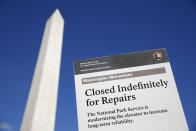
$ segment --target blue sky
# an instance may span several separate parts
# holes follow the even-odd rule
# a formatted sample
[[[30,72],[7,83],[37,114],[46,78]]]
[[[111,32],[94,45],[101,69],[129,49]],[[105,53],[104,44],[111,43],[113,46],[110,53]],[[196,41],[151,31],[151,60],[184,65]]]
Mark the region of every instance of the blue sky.
[[[73,70],[73,60],[117,54],[161,48],[167,48],[176,81],[189,127],[191,131],[196,131],[196,106],[195,102],[196,98],[195,92],[196,92],[195,78],[196,68],[196,55],[195,51],[196,45],[196,0],[86,0],[82,1],[70,0],[14,0],[0,0],[0,91],[0,131],[18,131],[21,123],[30,87],[33,74],[46,21],[55,9],[59,8],[66,22],[64,32],[63,50],[61,68],[58,103],[56,121],[56,131],[78,131],[74,81]]]

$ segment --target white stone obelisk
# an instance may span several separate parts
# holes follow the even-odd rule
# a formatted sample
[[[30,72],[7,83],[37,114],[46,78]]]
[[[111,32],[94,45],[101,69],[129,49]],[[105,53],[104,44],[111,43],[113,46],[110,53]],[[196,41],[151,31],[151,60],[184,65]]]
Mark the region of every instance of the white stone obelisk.
[[[58,9],[57,9],[48,20],[46,25],[44,34],[36,66],[29,95],[21,127],[20,131],[54,131],[55,124],[56,110],[58,90],[59,75],[60,71],[61,56],[63,36],[64,25],[64,21]]]

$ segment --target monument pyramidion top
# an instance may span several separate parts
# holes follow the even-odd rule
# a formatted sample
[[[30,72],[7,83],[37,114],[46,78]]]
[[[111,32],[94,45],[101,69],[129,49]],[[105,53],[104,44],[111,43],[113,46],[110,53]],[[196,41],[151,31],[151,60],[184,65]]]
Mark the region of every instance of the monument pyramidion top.
[[[48,21],[51,20],[55,20],[60,22],[64,22],[64,20],[59,10],[60,9],[56,9],[53,13],[48,20]]]

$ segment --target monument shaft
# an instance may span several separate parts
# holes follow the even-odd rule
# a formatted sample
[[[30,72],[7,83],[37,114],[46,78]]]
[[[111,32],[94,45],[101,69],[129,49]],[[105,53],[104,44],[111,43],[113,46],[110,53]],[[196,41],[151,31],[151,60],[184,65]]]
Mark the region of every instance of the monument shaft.
[[[53,14],[48,20],[46,25],[38,58],[34,74],[30,91],[25,111],[20,131],[54,131],[55,118],[56,114],[56,110],[58,91],[58,84],[60,71],[61,55],[63,35],[64,23],[64,21],[59,11],[57,9]]]

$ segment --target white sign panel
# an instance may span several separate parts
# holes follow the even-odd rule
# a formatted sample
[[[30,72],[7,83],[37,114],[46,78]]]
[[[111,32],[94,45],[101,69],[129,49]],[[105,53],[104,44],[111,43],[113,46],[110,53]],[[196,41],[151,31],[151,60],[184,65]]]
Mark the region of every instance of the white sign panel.
[[[76,61],[74,62],[75,74],[75,80],[77,104],[79,131],[189,131],[184,114],[173,75],[169,60],[165,49],[160,49],[158,50],[154,50],[142,52],[119,55]]]

